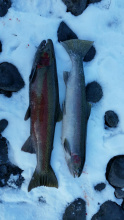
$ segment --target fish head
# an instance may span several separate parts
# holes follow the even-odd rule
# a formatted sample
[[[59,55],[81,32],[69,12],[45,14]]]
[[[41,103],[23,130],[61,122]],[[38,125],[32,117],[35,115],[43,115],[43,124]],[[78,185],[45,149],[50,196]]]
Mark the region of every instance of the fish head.
[[[45,67],[50,66],[52,62],[52,58],[54,58],[54,53],[53,44],[51,39],[48,39],[46,43],[46,41],[42,41],[45,43],[41,43],[43,44],[39,46],[38,58],[37,65],[37,69]]]
[[[71,174],[75,177],[79,177],[80,176],[82,172],[82,168],[81,157],[77,154],[73,154],[70,159],[69,163],[68,163]]]

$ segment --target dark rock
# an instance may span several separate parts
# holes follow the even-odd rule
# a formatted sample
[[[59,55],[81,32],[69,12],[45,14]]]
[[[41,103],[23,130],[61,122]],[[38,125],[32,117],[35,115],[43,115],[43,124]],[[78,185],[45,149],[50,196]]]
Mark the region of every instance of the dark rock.
[[[2,52],[2,44],[0,40],[0,52]]]
[[[77,16],[81,14],[82,14],[82,13],[85,9],[87,4],[87,0],[62,0],[65,4],[67,7],[67,12],[71,12],[73,15]]]
[[[107,165],[106,172],[106,179],[108,180],[109,184],[113,186],[113,187],[124,188],[124,155],[118,155],[120,156],[116,156],[111,159]]]
[[[16,92],[20,90],[20,89],[24,87],[24,82],[17,68],[12,64],[5,62],[4,62],[0,64],[0,90],[2,91],[4,90],[6,92]]]
[[[4,94],[6,97],[10,98],[12,96],[12,92],[2,90],[1,88],[0,90],[0,94]]]
[[[86,98],[88,102],[91,102],[96,103],[97,102],[102,98],[103,94],[101,86],[95,81],[94,81],[90,83],[86,86]]]
[[[114,202],[110,201],[107,201],[100,206],[100,210],[93,216],[91,220],[110,220],[108,219],[113,220],[123,220],[124,218],[124,211],[119,205]]]
[[[63,220],[86,220],[86,206],[85,201],[80,198],[77,199],[73,202],[67,207],[63,216]]]
[[[88,0],[88,4],[92,3],[96,3],[101,1],[103,0]]]
[[[120,188],[116,188],[114,193],[116,198],[120,199],[124,199],[124,190],[123,192]]]
[[[124,199],[121,205],[121,206],[124,211]]]
[[[94,46],[92,46],[89,50],[85,57],[84,57],[83,61],[88,62],[92,60],[95,56],[96,52],[96,50]]]
[[[4,165],[4,164],[8,163],[9,159],[8,158],[8,151],[7,140],[5,138],[1,137],[0,138],[0,165]]]
[[[0,133],[2,133],[4,131],[8,124],[8,121],[6,119],[2,119],[1,121],[0,119]]]
[[[93,188],[97,191],[102,191],[104,188],[105,190],[106,184],[104,183],[100,183],[98,184]]]
[[[113,127],[113,128],[117,127],[117,125],[119,121],[117,114],[113,111],[109,110],[110,111],[106,111],[105,114],[104,119],[105,121],[105,125],[109,127]]]
[[[0,0],[0,17],[1,17],[5,16],[8,11],[8,10],[11,6],[11,1],[9,0]]]
[[[60,41],[64,41],[72,39],[78,39],[77,35],[62,21],[60,24],[60,25],[57,32],[58,38],[59,43]]]

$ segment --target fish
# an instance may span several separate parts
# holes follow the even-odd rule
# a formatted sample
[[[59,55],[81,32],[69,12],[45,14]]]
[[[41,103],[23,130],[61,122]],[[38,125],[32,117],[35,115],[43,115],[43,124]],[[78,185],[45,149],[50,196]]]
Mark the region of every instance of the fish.
[[[55,187],[58,188],[58,182],[55,174],[50,164],[51,156],[53,145],[54,135],[56,122],[61,120],[62,114],[59,101],[59,93],[57,73],[55,54],[52,40],[48,39],[47,41],[42,41],[37,50],[33,64],[32,70],[29,79],[29,105],[25,117],[26,121],[30,116],[30,136],[24,144],[21,150],[32,153],[36,153],[37,161],[37,165],[31,180],[28,187],[28,191],[36,187],[41,186]]]
[[[84,166],[85,160],[86,145],[87,125],[91,110],[91,105],[86,101],[85,80],[83,66],[83,59],[91,47],[93,43],[93,41],[88,41],[76,39],[71,39],[73,40],[69,40],[61,42],[62,45],[65,49],[69,55],[72,63],[72,68],[70,72],[65,71],[63,74],[64,82],[65,80],[66,90],[65,99],[63,103],[63,109],[62,132],[62,137],[61,137],[64,150],[65,154],[65,158],[71,174],[75,177],[80,177],[81,174]]]

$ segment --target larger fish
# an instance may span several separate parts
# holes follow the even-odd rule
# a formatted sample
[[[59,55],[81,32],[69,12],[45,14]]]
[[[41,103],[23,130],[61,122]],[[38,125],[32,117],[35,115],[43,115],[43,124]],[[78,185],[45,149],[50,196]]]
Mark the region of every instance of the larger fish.
[[[37,158],[37,165],[35,171],[31,180],[28,187],[28,191],[35,187],[43,185],[45,186],[58,187],[57,179],[52,168],[50,164],[51,153],[53,148],[53,143],[55,127],[56,122],[60,120],[59,119],[61,114],[59,102],[58,81],[57,77],[56,64],[54,50],[52,41],[48,39],[47,44],[45,40],[40,44],[36,53],[30,78],[29,95],[29,107],[26,114],[25,119],[26,121],[29,117],[31,118],[30,129],[30,136],[23,146],[21,150],[32,153],[36,152]]]
[[[90,114],[91,108],[89,104],[86,100],[85,86],[85,82],[83,68],[83,59],[86,54],[92,46],[93,42],[89,41],[85,41],[76,39],[75,40],[71,40],[65,41],[61,43],[68,53],[71,59],[72,63],[72,67],[71,72],[64,72],[64,79],[66,86],[66,95],[65,100],[63,106],[63,110],[62,141],[65,151],[65,155],[69,169],[71,173],[74,177],[76,176],[80,176],[82,172],[85,160],[86,137],[87,129],[87,122]]]

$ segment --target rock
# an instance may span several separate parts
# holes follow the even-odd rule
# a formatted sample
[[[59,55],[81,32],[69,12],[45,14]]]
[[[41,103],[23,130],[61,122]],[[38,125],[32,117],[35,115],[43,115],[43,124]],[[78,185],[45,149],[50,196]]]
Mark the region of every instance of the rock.
[[[7,144],[8,142],[4,137],[0,136],[0,187],[3,187],[9,185],[7,186],[12,186],[12,188],[15,184],[16,187],[20,187],[22,183],[24,180],[24,179],[21,175],[21,174],[23,170],[22,170],[18,167],[14,165],[11,163],[10,162],[8,156],[8,148]],[[12,177],[13,175],[13,179]]]
[[[99,101],[102,97],[103,96],[103,92],[101,86],[95,81],[94,81],[90,83],[86,86],[86,98],[88,102],[92,102],[95,103]]]
[[[2,52],[2,44],[0,40],[0,52]]]
[[[123,199],[121,206],[124,211],[124,201]]]
[[[8,163],[9,159],[8,158],[8,150],[7,141],[4,137],[0,136],[0,165],[4,165],[4,164]]]
[[[10,98],[12,96],[12,92],[6,91],[0,89],[0,94],[4,94],[6,97]]]
[[[93,216],[91,220],[110,220],[108,219],[113,220],[123,220],[124,218],[124,211],[119,205],[114,202],[110,201],[107,201],[100,206],[100,210]]]
[[[88,3],[88,4],[92,3],[96,3],[101,1],[103,0],[89,0]]]
[[[87,54],[85,56],[83,60],[83,61],[88,62],[92,60],[95,56],[96,52],[96,50],[94,46],[92,46],[89,50]]]
[[[102,191],[104,188],[105,190],[106,184],[104,183],[100,183],[98,184],[93,188],[97,191]]]
[[[73,202],[67,207],[63,216],[63,220],[86,220],[86,205],[85,201],[80,198],[77,199]]]
[[[116,198],[120,199],[124,199],[124,190],[123,192],[120,188],[116,188],[114,193]]]
[[[124,155],[118,155],[120,156],[116,156],[111,159],[107,165],[106,172],[106,179],[108,180],[109,184],[113,186],[113,187],[124,188]]]
[[[117,127],[117,125],[119,121],[117,114],[113,111],[111,110],[107,111],[106,110],[104,118],[105,122],[105,125],[109,127],[113,127],[113,128]]]
[[[0,119],[0,133],[2,133],[4,131],[8,124],[8,121],[6,119],[2,119],[1,121]]]
[[[20,89],[24,87],[24,82],[18,70],[13,64],[5,62],[4,62],[0,64],[0,89],[2,93],[3,89],[8,95],[8,92],[16,92],[20,90]]]
[[[59,43],[60,41],[64,41],[72,39],[78,39],[77,35],[62,21],[59,26],[57,33]]]
[[[85,9],[87,5],[87,0],[62,0],[65,4],[67,7],[67,12],[71,12],[73,15],[77,16],[81,14],[82,14],[82,13]]]
[[[5,16],[8,11],[8,10],[11,6],[11,1],[9,0],[0,0],[0,17],[1,17]]]

